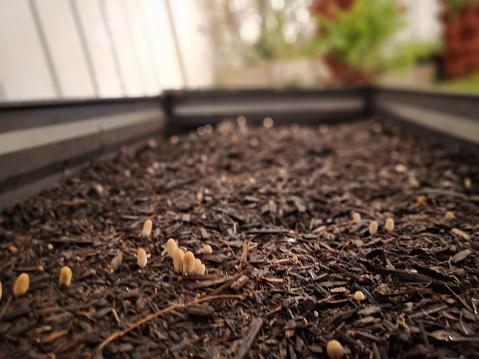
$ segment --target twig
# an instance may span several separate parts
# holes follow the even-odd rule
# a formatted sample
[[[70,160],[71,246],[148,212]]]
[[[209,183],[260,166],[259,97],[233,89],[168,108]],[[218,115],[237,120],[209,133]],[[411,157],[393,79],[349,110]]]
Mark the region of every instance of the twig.
[[[423,323],[423,321],[418,321],[418,326],[420,330],[421,334],[423,338],[424,343],[427,348],[430,348],[430,344],[427,336],[427,332],[425,330]]]
[[[454,292],[451,288],[451,287],[446,284],[446,286],[447,288],[456,299],[463,304],[464,307],[471,312],[473,312],[473,310],[464,299]]]
[[[243,250],[242,255],[240,261],[243,266],[248,264],[248,258],[249,252],[250,246],[249,248],[249,243],[245,242],[244,241],[243,246],[242,244]]]
[[[254,319],[250,325],[248,332],[242,342],[238,351],[234,359],[243,359],[248,353],[258,333],[262,326],[263,322],[263,320],[259,317],[255,319]]]
[[[405,295],[412,294],[416,293],[421,292],[429,291],[430,289],[426,287],[422,287],[418,288],[413,288],[397,292],[391,293],[385,293],[379,294],[379,296],[384,297],[392,297]]]
[[[175,304],[151,314],[131,325],[123,330],[115,332],[111,335],[98,346],[98,348],[102,349],[108,344],[118,338],[123,336],[131,331],[136,328],[158,317],[163,314],[167,313],[175,309],[181,308],[185,308],[189,306],[208,301],[218,299],[240,299],[243,297],[240,295],[217,295],[213,296],[208,296],[194,300],[184,304]]]

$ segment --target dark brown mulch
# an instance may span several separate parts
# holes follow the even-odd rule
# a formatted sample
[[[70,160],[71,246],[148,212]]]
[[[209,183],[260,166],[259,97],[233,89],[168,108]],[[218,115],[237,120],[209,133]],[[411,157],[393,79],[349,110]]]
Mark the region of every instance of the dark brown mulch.
[[[102,160],[68,180],[3,213],[0,218],[0,279],[4,285],[0,306],[0,358],[189,358],[325,358],[326,341],[337,338],[354,358],[479,358],[478,314],[479,234],[479,158],[418,141],[397,128],[366,121],[315,128],[289,127],[255,128],[224,122],[214,130],[209,127],[150,146],[132,155],[125,151],[114,159]],[[163,254],[167,239],[171,237],[198,255],[206,265],[209,273],[202,278],[175,275],[171,259]],[[14,299],[12,289],[15,278],[24,271],[32,277],[28,294]],[[63,264],[72,267],[74,278],[70,288],[58,287],[58,273]],[[150,257],[147,267],[139,270],[135,255],[139,246],[146,248]],[[151,238],[138,236],[147,217],[155,222]],[[387,217],[395,218],[395,230],[390,233],[383,229]],[[372,220],[379,222],[379,233],[370,236],[367,228]],[[213,255],[201,255],[202,245],[211,244]],[[361,213],[361,223],[352,223],[351,212]],[[367,298],[360,303],[353,298],[359,289]],[[456,218],[447,221],[445,211],[452,211]],[[470,178],[471,188],[465,185],[465,179]]]

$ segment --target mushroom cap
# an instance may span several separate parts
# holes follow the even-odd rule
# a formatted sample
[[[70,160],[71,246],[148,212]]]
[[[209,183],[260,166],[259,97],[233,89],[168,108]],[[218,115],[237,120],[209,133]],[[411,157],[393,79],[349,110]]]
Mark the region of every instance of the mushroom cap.
[[[173,238],[170,238],[167,242],[167,246],[166,244],[168,256],[171,258],[173,258],[175,252],[178,247],[177,243],[176,242]]]
[[[63,266],[60,271],[59,280],[59,285],[61,285],[70,286],[72,278],[72,270],[67,266]]]
[[[193,274],[195,266],[195,258],[194,254],[190,251],[189,251],[185,253],[183,260],[183,270],[184,274]]]
[[[149,236],[151,234],[152,228],[152,223],[151,219],[147,219],[144,223],[143,229],[141,234],[145,236]]]
[[[179,248],[178,247],[174,253],[173,260],[174,268],[177,273],[181,273],[183,270],[183,259],[185,255],[185,253]]]
[[[193,272],[194,274],[198,274],[197,273],[202,263],[200,259],[198,258],[195,259],[195,264]]]
[[[196,274],[200,275],[204,275],[206,271],[206,268],[204,264],[201,264],[196,273]]]
[[[365,295],[364,294],[362,291],[356,291],[354,295],[355,300],[359,301],[363,301],[365,299]]]
[[[212,247],[209,245],[204,245],[203,248],[203,253],[206,254],[212,254]]]
[[[340,359],[345,353],[344,349],[342,345],[339,341],[335,340],[329,340],[326,347],[327,355],[332,359]]]
[[[22,273],[16,280],[14,286],[13,292],[15,297],[21,296],[22,295],[26,293],[29,287],[30,281],[29,275],[26,273]]]
[[[386,222],[385,223],[385,228],[388,232],[392,232],[394,229],[394,222],[393,218],[387,218]]]
[[[138,248],[138,254],[137,258],[138,266],[142,268],[146,266],[147,262],[147,255],[146,251],[142,248]]]

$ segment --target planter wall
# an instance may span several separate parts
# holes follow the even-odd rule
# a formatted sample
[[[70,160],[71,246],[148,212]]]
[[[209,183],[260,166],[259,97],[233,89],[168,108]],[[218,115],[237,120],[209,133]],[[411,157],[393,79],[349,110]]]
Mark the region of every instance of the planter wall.
[[[166,123],[166,119],[158,96],[149,98],[104,99],[25,103],[0,103],[0,165],[0,209],[15,203],[36,193],[88,164],[91,160],[118,150],[122,145],[141,144],[154,136],[160,134]]]

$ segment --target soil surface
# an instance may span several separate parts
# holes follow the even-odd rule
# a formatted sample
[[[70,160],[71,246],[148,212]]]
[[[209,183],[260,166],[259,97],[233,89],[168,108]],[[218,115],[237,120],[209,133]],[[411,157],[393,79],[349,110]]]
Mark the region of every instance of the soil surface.
[[[344,345],[345,358],[479,358],[479,158],[418,140],[396,128],[370,121],[315,127],[249,127],[241,121],[203,127],[192,133],[149,144],[134,154],[124,151],[114,158],[100,160],[75,176],[0,214],[0,279],[4,287],[0,305],[0,358],[326,358],[326,343],[334,338]],[[176,274],[171,259],[165,253],[165,244],[170,237],[192,252],[208,267],[206,276]],[[14,281],[22,272],[30,275],[30,287],[24,296],[13,297]],[[68,266],[74,271],[71,287],[58,286],[60,267]],[[137,248],[144,247],[149,256],[146,268],[137,267]],[[154,222],[151,236],[139,236],[146,218]],[[378,233],[369,234],[370,222],[378,222]],[[385,230],[386,219],[394,219],[394,230]],[[205,243],[212,247],[213,254],[201,254]],[[359,301],[354,295],[360,290],[366,299]]]

